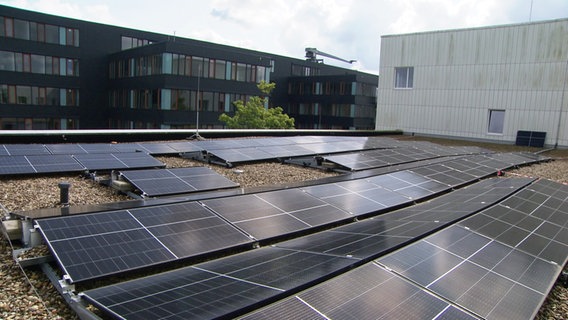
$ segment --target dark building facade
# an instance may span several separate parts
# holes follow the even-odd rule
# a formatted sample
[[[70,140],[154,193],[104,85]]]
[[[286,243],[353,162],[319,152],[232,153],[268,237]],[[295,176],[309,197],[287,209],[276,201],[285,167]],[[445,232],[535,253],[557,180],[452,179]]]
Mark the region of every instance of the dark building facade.
[[[378,76],[314,62],[195,40],[71,19],[8,7],[0,5],[0,126],[1,130],[20,129],[69,129],[134,128],[138,129],[171,128],[195,128],[198,122],[200,128],[224,128],[218,118],[221,113],[234,113],[233,102],[261,94],[255,85],[261,81],[273,82],[277,84],[266,107],[280,106],[296,121],[296,128],[347,129],[374,129],[375,122]]]

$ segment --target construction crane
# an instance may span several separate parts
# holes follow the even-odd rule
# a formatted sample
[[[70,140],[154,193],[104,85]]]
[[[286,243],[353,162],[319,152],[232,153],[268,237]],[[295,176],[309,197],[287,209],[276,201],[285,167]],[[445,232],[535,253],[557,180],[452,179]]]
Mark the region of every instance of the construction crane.
[[[315,48],[305,48],[306,56],[305,54],[306,60],[306,61],[310,61],[318,63],[323,63],[323,59],[319,59],[318,60],[317,55],[328,57],[334,59],[351,64],[357,61],[355,60],[349,60],[343,59],[333,55],[320,51]]]

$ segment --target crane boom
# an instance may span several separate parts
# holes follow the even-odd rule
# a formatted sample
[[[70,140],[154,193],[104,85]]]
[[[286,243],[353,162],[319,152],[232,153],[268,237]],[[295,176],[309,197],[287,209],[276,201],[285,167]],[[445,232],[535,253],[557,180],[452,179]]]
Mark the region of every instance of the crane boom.
[[[319,49],[313,48],[305,48],[306,56],[305,56],[307,61],[317,62],[319,63],[323,63],[323,59],[317,59],[317,55],[328,57],[334,59],[351,64],[357,61],[355,60],[347,60],[327,53],[317,50]]]

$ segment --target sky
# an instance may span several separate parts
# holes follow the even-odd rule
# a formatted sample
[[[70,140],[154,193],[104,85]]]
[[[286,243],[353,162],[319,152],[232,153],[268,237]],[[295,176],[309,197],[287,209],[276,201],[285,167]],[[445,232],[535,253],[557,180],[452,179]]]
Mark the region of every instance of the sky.
[[[0,4],[50,14],[84,20],[239,47],[301,59],[305,58],[305,48],[309,47],[348,60],[358,60],[351,65],[337,60],[323,57],[324,63],[375,74],[379,74],[380,48],[380,36],[385,35],[497,25],[564,18],[568,18],[568,0],[310,0],[163,0],[159,1],[143,0],[0,0]]]

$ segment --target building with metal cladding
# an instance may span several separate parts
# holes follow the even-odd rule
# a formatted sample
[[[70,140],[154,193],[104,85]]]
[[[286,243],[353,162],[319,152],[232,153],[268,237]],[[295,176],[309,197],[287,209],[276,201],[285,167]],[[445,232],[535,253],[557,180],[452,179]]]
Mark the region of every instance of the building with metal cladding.
[[[406,132],[427,135],[459,137],[474,140],[485,140],[508,143],[518,141],[518,134],[545,136],[546,145],[568,146],[568,98],[567,91],[568,69],[568,19],[479,28],[382,36],[381,41],[380,82],[379,86],[376,129],[400,129]]]
[[[186,128],[195,128],[197,120],[196,107],[200,101],[199,128],[224,128],[218,118],[220,113],[234,113],[233,102],[261,94],[256,85],[262,80],[277,83],[267,107],[281,106],[285,112],[296,119],[296,128],[349,129],[374,129],[378,76],[306,60],[289,58],[273,54],[148,32],[71,19],[8,7],[0,5],[0,128],[4,130],[15,129]]]

